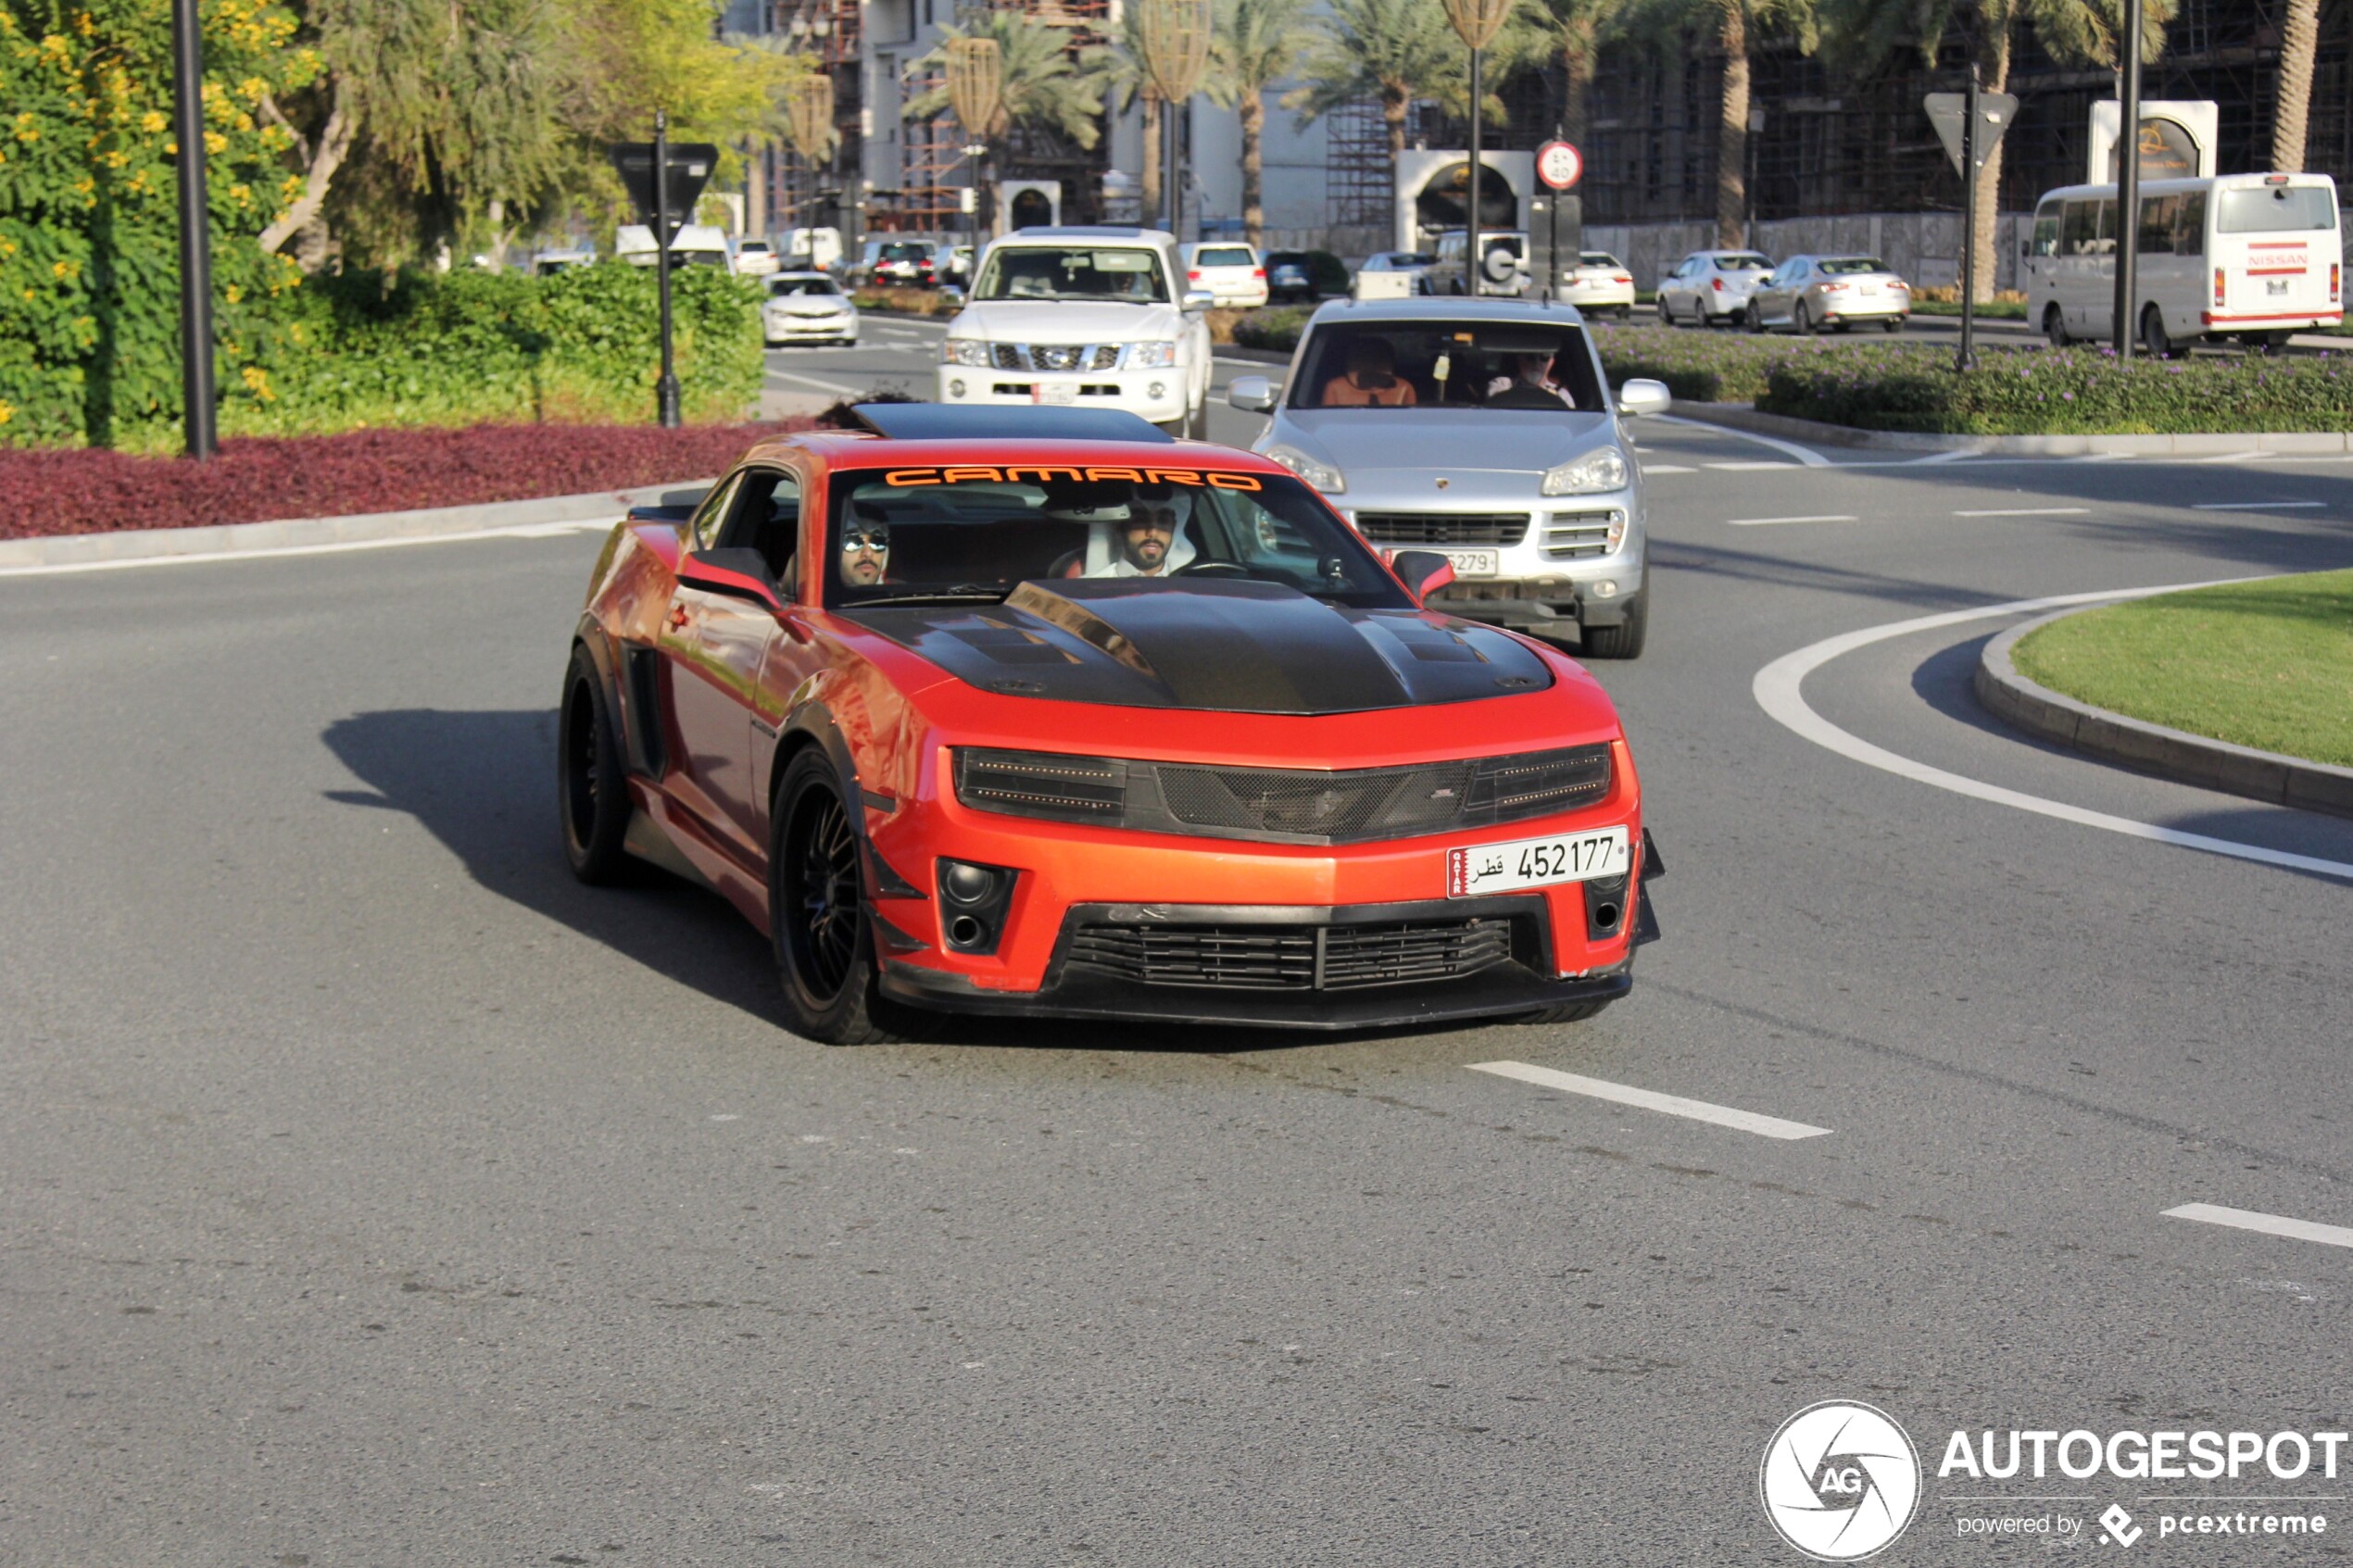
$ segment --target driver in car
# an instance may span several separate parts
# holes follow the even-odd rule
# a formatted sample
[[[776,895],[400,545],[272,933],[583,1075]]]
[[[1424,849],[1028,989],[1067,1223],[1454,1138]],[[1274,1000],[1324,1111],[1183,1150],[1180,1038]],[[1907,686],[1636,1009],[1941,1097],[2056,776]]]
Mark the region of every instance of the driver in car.
[[[1064,577],[1164,577],[1179,571],[1194,560],[1197,551],[1185,533],[1194,500],[1189,492],[1167,485],[1138,486],[1125,506],[1077,508],[1072,515],[1090,513],[1088,545],[1061,558],[1050,571],[1050,575]]]
[[[845,522],[838,571],[843,585],[863,587],[887,583],[889,560],[890,536],[887,522],[861,508]]]

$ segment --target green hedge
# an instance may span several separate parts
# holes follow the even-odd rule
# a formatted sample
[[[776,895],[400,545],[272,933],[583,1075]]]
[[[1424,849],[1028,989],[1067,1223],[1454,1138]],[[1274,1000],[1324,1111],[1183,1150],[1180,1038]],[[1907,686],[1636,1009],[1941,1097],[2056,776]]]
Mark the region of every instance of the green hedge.
[[[1314,313],[1313,306],[1256,308],[1235,320],[1231,328],[1231,341],[1235,345],[1258,349],[1289,352],[1295,348],[1306,323]]]
[[[1664,382],[1677,399],[1698,402],[1753,402],[1764,393],[1770,368],[1796,353],[1851,353],[1787,337],[1671,328],[1654,323],[1617,324],[1589,320],[1587,326],[1601,358],[1605,376],[1613,386],[1638,377]]]
[[[2353,428],[2353,358],[2328,355],[2281,359],[2250,356],[2163,361],[2140,358],[2120,362],[2108,349],[1987,350],[1969,372],[1957,373],[1945,350],[1890,345],[1817,346],[1771,364],[1756,407],[1762,411],[1865,429],[1961,434],[2332,432]]]

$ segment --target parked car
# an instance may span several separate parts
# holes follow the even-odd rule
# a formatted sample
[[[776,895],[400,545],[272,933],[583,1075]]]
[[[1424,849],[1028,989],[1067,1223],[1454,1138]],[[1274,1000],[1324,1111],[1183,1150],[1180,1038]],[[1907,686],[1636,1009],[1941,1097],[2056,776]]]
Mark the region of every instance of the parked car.
[[[1434,261],[1426,272],[1432,291],[1443,295],[1517,297],[1528,291],[1529,244],[1525,232],[1514,231],[1480,231],[1481,259],[1477,270],[1475,292],[1467,260],[1468,231],[1455,230],[1440,233]]]
[[[843,256],[843,245],[840,231],[833,226],[801,226],[787,230],[784,237],[783,251],[787,266],[797,266],[799,270],[833,271],[837,270]]]
[[[532,260],[532,272],[537,277],[549,277],[573,267],[592,265],[597,258],[595,250],[590,247],[542,250]]]
[[[850,270],[852,283],[927,287],[936,284],[937,247],[930,242],[885,236],[865,241],[859,262]]]
[[[1491,1016],[1554,1024],[1589,1017],[1630,990],[1636,946],[1658,935],[1645,884],[1657,869],[1622,722],[1603,687],[1558,649],[1424,608],[1422,590],[1448,577],[1443,558],[1408,550],[1386,563],[1307,486],[1275,462],[1220,446],[1176,444],[1134,417],[1093,408],[1002,412],[912,403],[860,406],[861,432],[807,431],[754,445],[698,506],[633,510],[605,544],[569,647],[556,732],[560,829],[573,874],[589,884],[626,881],[640,859],[716,889],[773,944],[784,1022],[804,1039],[845,1046],[885,1041],[938,1011],[1340,1030]]]
[[[1632,659],[1645,646],[1649,593],[1641,474],[1629,452],[1625,419],[1669,407],[1665,385],[1634,379],[1612,396],[1579,312],[1563,304],[1436,299],[1326,303],[1308,322],[1283,388],[1260,376],[1236,378],[1228,392],[1234,408],[1274,416],[1254,447],[1324,493],[1370,543],[1388,549],[1441,549],[1454,567],[1454,582],[1430,598],[1449,613],[1546,634],[1578,630],[1588,656]]]
[[[1590,316],[1604,313],[1615,314],[1620,320],[1631,316],[1636,297],[1632,274],[1626,265],[1608,253],[1584,250],[1573,264],[1562,270],[1556,297]]]
[[[707,265],[728,269],[733,266],[725,233],[715,226],[688,224],[680,226],[670,245],[672,268],[692,265]],[[652,230],[648,225],[621,225],[616,231],[615,257],[627,264],[650,268],[656,264],[657,251]]]
[[[2235,337],[2250,347],[2279,349],[2295,331],[2334,326],[2343,320],[2343,233],[2334,182],[2326,174],[2253,174],[2141,182],[2137,243],[2135,332],[2152,356],[2171,358],[2191,343]],[[2112,334],[2118,194],[2112,184],[2056,189],[2039,202],[2031,238],[2020,247],[2029,317],[2057,346],[2077,338],[2105,340]]]
[[[947,247],[938,268],[938,280],[942,284],[964,287],[969,284],[975,250],[970,245],[958,244]]]
[[[769,280],[761,318],[764,342],[770,346],[795,342],[832,342],[852,345],[858,341],[860,319],[854,305],[827,272],[812,270],[780,273]]]
[[[937,376],[937,400],[949,405],[1045,405],[1127,410],[1177,433],[1203,436],[1213,347],[1204,313],[1214,303],[1211,292],[1186,283],[1175,236],[1160,230],[1105,226],[1026,229],[996,240],[980,255],[975,283],[962,310],[950,321]]]
[[[776,273],[784,263],[768,241],[755,237],[740,240],[736,246],[733,270],[740,276],[762,276]]]
[[[1275,303],[1300,303],[1315,301],[1320,293],[1308,254],[1302,250],[1269,251],[1265,257],[1269,300]]]
[[[1252,308],[1267,304],[1271,293],[1267,271],[1257,252],[1246,244],[1227,241],[1209,241],[1180,246],[1188,286],[1210,291],[1218,307]]]
[[[1803,335],[1831,327],[1844,332],[1858,324],[1877,324],[1889,333],[1902,332],[1911,308],[1910,286],[1874,256],[1798,256],[1784,260],[1755,292],[1745,309],[1746,323],[1754,332],[1785,328]]]
[[[1705,326],[1735,323],[1744,320],[1751,293],[1774,269],[1773,261],[1753,251],[1718,251],[1692,252],[1659,281],[1655,307],[1662,322]]]
[[[1376,253],[1365,260],[1351,282],[1351,296],[1362,299],[1394,299],[1432,293],[1428,271],[1437,259],[1433,252],[1395,251]]]

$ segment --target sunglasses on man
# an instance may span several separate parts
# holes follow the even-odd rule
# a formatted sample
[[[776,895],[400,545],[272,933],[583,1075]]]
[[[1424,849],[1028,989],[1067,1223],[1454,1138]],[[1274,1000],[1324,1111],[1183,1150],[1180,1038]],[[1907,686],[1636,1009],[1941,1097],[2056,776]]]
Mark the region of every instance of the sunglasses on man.
[[[862,550],[870,550],[880,553],[887,552],[891,546],[888,533],[858,531],[844,533],[841,547],[843,553],[853,553]]]

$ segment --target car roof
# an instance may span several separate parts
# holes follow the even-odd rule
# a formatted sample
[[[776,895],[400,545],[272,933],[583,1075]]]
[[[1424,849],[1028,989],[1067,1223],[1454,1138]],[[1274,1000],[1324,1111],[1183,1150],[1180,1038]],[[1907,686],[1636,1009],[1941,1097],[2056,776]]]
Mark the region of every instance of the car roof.
[[[831,470],[860,470],[883,468],[943,466],[1127,468],[1195,470],[1203,469],[1281,476],[1290,471],[1259,455],[1210,443],[1166,439],[1155,442],[1076,440],[1049,436],[982,438],[893,439],[864,431],[822,430],[793,433],[762,440],[745,454],[745,461],[776,460],[794,451],[814,456]]]
[[[1038,241],[1055,241],[1068,239],[1119,239],[1175,243],[1175,235],[1167,232],[1133,226],[1087,225],[1033,228],[1014,231],[992,242],[995,245]]]
[[[1321,306],[1311,319],[1310,326],[1336,323],[1342,320],[1453,320],[1486,322],[1536,322],[1566,325],[1582,322],[1581,313],[1572,306],[1559,302],[1421,296],[1406,299],[1361,301],[1337,298]]]
[[[784,270],[770,275],[772,282],[804,280],[833,281],[831,274],[822,270],[812,269]]]

